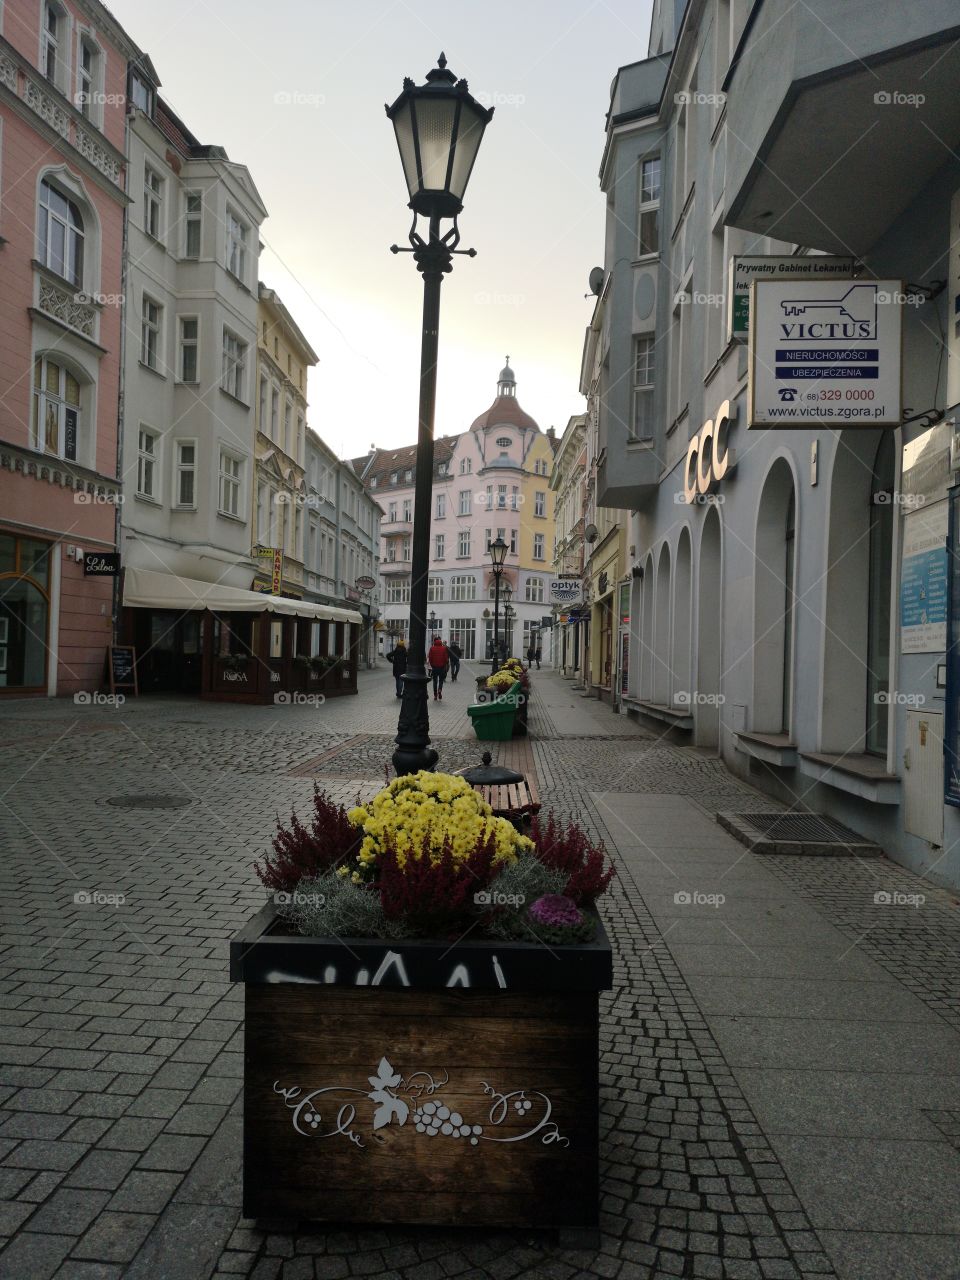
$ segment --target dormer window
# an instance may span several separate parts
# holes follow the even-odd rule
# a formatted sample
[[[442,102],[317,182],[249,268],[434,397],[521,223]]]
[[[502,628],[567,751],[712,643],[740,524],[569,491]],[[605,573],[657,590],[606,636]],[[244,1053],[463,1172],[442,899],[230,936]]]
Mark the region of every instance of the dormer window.
[[[134,106],[149,116],[153,116],[153,90],[151,85],[141,76],[134,72],[131,76],[130,96]]]

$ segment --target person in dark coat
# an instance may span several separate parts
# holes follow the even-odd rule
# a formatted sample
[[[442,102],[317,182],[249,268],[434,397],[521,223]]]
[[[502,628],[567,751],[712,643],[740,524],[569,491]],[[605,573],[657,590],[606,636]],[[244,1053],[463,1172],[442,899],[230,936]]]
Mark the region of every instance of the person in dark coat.
[[[532,668],[536,653],[535,645],[531,644],[527,650],[527,655],[528,669]]]
[[[402,698],[403,678],[407,670],[408,658],[408,652],[402,639],[398,639],[395,648],[385,655],[391,663],[396,686],[396,698]]]
[[[449,663],[449,652],[446,645],[439,636],[435,636],[428,653],[428,663],[430,667],[433,689],[434,700],[442,700],[442,690]]]
[[[463,652],[458,643],[452,642],[448,647],[450,662],[450,676],[451,682],[456,682],[459,670]]]
[[[539,643],[536,648],[535,654],[535,658],[538,672],[541,668],[542,649]]]

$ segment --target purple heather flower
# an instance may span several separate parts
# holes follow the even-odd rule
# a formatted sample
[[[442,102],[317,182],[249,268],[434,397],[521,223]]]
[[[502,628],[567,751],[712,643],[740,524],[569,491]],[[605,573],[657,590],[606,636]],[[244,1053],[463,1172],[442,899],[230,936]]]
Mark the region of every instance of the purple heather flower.
[[[564,895],[556,894],[546,894],[534,901],[529,908],[529,914],[532,919],[546,925],[578,925],[583,921],[583,915],[572,899]]]

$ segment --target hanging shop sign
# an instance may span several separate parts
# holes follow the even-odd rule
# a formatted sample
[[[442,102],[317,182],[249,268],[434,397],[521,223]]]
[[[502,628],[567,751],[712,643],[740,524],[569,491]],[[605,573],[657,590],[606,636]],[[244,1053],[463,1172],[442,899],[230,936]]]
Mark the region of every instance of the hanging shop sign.
[[[750,285],[753,280],[820,280],[853,276],[854,258],[822,255],[802,256],[749,255],[751,256],[733,256],[730,267],[728,333],[731,338],[747,338],[749,330],[750,298]]]
[[[83,570],[84,576],[117,576],[120,571],[120,554],[113,552],[106,553],[100,552],[84,552],[83,563]]]
[[[263,571],[271,577],[270,587],[254,583],[254,589],[271,593],[277,595],[281,594],[283,575],[283,564],[284,554],[282,548],[261,547],[255,552],[255,556],[265,562]]]
[[[549,601],[554,604],[569,605],[579,604],[583,598],[583,585],[581,580],[576,578],[552,579],[549,584]]]
[[[683,494],[686,503],[707,502],[721,480],[735,469],[736,461],[735,452],[728,442],[730,426],[736,417],[736,410],[731,408],[730,400],[726,400],[720,406],[713,419],[708,419],[697,434],[689,441],[683,476],[684,487]]]
[[[748,426],[790,428],[899,426],[902,416],[901,362],[903,281],[830,280],[753,281],[751,285],[751,324],[749,342]]]
[[[373,577],[366,575],[358,577],[355,582],[356,588],[361,591],[369,591],[374,589],[376,585],[376,581]]]
[[[940,501],[904,515],[900,596],[901,653],[944,653],[947,646],[947,611],[948,557],[947,548],[948,502]]]

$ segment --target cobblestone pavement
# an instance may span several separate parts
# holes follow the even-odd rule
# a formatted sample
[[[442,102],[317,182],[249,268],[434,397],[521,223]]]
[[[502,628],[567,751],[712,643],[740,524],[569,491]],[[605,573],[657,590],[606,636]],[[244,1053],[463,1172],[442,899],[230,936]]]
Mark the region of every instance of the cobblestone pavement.
[[[315,778],[343,802],[375,791],[390,753],[397,706],[388,674],[363,674],[360,694],[319,707],[248,708],[175,699],[133,699],[118,710],[45,701],[0,705],[0,840],[4,849],[0,919],[0,1280],[209,1280],[363,1276],[425,1280],[453,1277],[701,1277],[872,1280],[947,1280],[958,1275],[958,1211],[960,1180],[955,1044],[960,920],[955,899],[886,862],[760,859],[732,843],[711,821],[716,808],[772,808],[709,756],[664,742],[544,672],[531,713],[534,758],[544,802],[579,816],[607,842],[620,872],[603,912],[615,947],[615,986],[602,1000],[602,1232],[599,1250],[571,1251],[533,1233],[298,1228],[242,1220],[239,1193],[242,994],[226,980],[226,941],[263,901],[250,865],[266,846],[276,813],[307,805]],[[797,984],[798,996],[831,1031],[817,1052],[837,1053],[844,1026],[860,1027],[865,1062],[814,1077],[835,1091],[819,1106],[810,1100],[811,1046],[787,1025],[793,977],[818,970],[833,947],[845,981]],[[430,716],[443,767],[455,769],[478,759],[466,712],[475,674],[467,667]],[[906,1142],[896,1146],[874,1180],[862,1149],[894,1096],[900,1121],[923,1126],[914,1142],[919,1188],[903,1184]],[[676,908],[676,887],[722,884],[730,901],[721,922],[709,908]],[[908,1054],[927,1054],[936,1078],[877,1062],[890,1027]],[[893,892],[925,894],[924,911],[876,912],[876,885]],[[797,1080],[790,1091],[759,1054],[771,1038]],[[849,1079],[878,1101],[865,1120],[850,1101]],[[811,1163],[824,1130],[844,1152]],[[858,1004],[856,1024],[843,1023],[835,1007],[843,998]],[[897,1090],[901,1075],[910,1080],[910,1108]],[[75,902],[97,891],[124,901]],[[799,1118],[782,1122],[783,1093]],[[934,1225],[913,1202],[928,1198]]]

